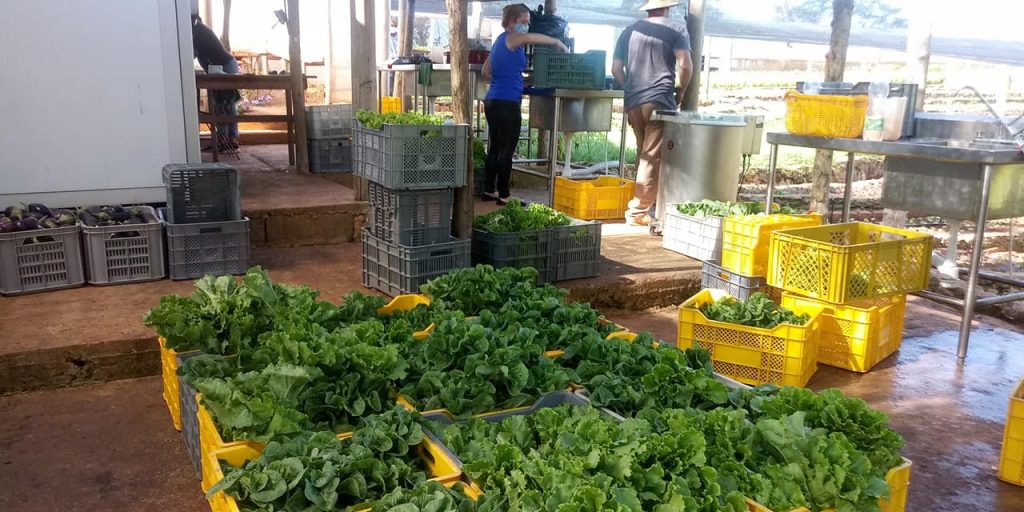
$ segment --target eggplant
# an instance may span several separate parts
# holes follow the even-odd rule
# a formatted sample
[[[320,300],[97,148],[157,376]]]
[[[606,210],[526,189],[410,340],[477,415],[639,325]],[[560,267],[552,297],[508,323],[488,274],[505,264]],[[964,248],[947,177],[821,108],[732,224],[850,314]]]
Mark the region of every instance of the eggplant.
[[[15,231],[15,221],[13,221],[8,217],[4,216],[0,216],[0,233],[7,233]]]
[[[51,229],[60,227],[56,220],[50,217],[47,217],[41,220],[40,220],[38,224],[40,229]]]
[[[41,221],[47,217],[48,216],[40,212],[36,212],[30,211],[26,213],[25,214],[23,218],[33,218],[37,220],[37,221]]]
[[[78,216],[86,226],[96,226],[97,222],[96,218],[88,212],[84,210],[80,210]]]
[[[108,209],[111,213],[115,213],[126,212],[127,210],[123,207],[120,205],[111,205],[107,207]]]
[[[39,225],[38,221],[35,218],[27,216],[16,222],[16,231],[27,231],[37,229]]]
[[[117,222],[123,222],[127,221],[132,217],[128,211],[123,208],[119,210],[115,210],[110,214],[111,220]]]
[[[102,212],[103,208],[100,206],[90,206],[86,208],[85,207],[85,211],[94,216],[95,216]]]
[[[30,203],[27,208],[30,213],[38,213],[43,215],[44,218],[51,215],[50,209],[46,206],[42,204],[36,203]]]

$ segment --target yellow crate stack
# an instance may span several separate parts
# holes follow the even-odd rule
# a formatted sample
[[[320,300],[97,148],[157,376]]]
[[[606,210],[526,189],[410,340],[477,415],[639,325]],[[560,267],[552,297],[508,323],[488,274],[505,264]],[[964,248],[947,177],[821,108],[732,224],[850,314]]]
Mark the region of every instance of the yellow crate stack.
[[[1006,421],[998,471],[997,475],[1000,480],[1019,486],[1024,486],[1024,378],[1015,387],[1009,399],[1009,407]]]
[[[808,314],[810,318],[804,326],[781,324],[773,328],[766,329],[710,320],[698,309],[704,305],[730,297],[725,291],[705,289],[682,304],[679,310],[679,324],[677,346],[683,348],[696,345],[709,351],[715,372],[747,384],[755,385],[765,383],[803,387],[815,372],[817,365],[821,309],[813,306],[798,306],[792,309],[798,314]]]
[[[577,180],[561,177],[557,177],[555,181],[553,208],[574,218],[589,220],[623,219],[629,201],[633,198],[635,187],[635,182],[631,180],[609,176],[603,176],[595,179]]]

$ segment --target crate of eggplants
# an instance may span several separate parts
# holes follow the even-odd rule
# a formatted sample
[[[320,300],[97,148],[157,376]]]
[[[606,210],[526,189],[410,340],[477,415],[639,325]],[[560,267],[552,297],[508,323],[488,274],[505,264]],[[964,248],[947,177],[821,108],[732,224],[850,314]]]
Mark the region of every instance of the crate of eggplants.
[[[91,206],[77,210],[78,216],[84,225],[92,227],[101,226],[136,225],[141,224],[146,224],[159,221],[150,215],[140,206],[125,207],[120,205],[109,205],[105,206]]]
[[[32,203],[28,205],[9,206],[3,210],[0,216],[0,233],[19,232],[73,226],[77,223],[77,216],[71,210],[61,209],[51,209],[44,205],[37,203]]]

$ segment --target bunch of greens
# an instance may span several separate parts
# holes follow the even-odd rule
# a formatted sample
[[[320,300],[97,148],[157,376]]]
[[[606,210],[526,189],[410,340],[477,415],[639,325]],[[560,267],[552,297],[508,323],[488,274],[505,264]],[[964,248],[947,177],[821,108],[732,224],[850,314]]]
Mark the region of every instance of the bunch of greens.
[[[678,204],[676,209],[682,214],[695,217],[717,217],[754,215],[764,213],[764,204],[760,202],[739,202],[704,199],[700,201],[691,201]],[[794,208],[772,204],[772,213],[783,214],[797,214],[802,213]]]
[[[389,493],[374,503],[371,510],[375,512],[472,512],[477,510],[476,503],[462,492],[463,484],[459,483],[450,488],[436,482],[429,481],[417,485],[411,489],[399,488]]]
[[[705,409],[723,406],[729,402],[728,389],[713,377],[709,352],[699,349],[680,350],[669,346],[654,347],[654,338],[648,333],[643,333],[631,342],[619,339],[605,340],[596,336],[586,336],[569,345],[559,363],[576,370],[580,382],[590,393],[590,398],[595,406],[607,407],[616,412],[628,416],[649,407],[672,407]]]
[[[512,201],[505,206],[486,214],[478,216],[474,219],[474,228],[494,233],[506,233],[544,230],[550,227],[565,226],[571,224],[570,217],[543,204],[533,203],[525,207],[518,201]]]
[[[357,111],[356,118],[363,127],[373,129],[379,129],[385,124],[408,125],[440,125],[444,123],[445,118],[441,116],[414,112],[399,112],[379,113],[361,109]]]
[[[486,164],[487,145],[482,139],[475,137],[473,139],[473,166],[474,172],[484,172]]]
[[[478,322],[465,320],[459,313],[452,313],[437,322],[435,328],[423,342],[406,345],[405,359],[409,362],[408,375],[400,392],[420,410],[444,408],[454,415],[462,417],[491,410],[516,407],[532,402],[543,393],[566,388],[573,379],[573,373],[543,355],[546,342],[536,331],[519,327],[502,330],[487,329]]]
[[[460,311],[467,316],[475,316],[486,310],[500,310],[506,303],[516,301],[523,302],[543,300],[550,298],[564,299],[568,291],[549,285],[536,286],[537,271],[532,268],[510,268],[496,269],[489,265],[477,265],[474,267],[455,270],[444,275],[433,279],[421,286],[421,292],[430,298],[432,305],[438,308],[451,311]]]
[[[400,408],[379,417],[368,418],[366,426],[356,431],[349,440],[340,440],[331,432],[305,432],[270,442],[260,456],[239,468],[224,464],[225,477],[208,490],[208,497],[222,491],[238,500],[241,509],[258,511],[299,510],[314,512],[328,512],[378,499],[394,489],[419,485],[426,480],[425,464],[410,448],[422,442],[423,434],[416,417]]]
[[[699,432],[692,429],[675,429],[655,434],[646,421],[630,420],[619,423],[591,408],[567,406],[543,409],[527,416],[512,416],[496,424],[475,419],[463,424],[453,424],[443,428],[444,441],[464,463],[463,471],[484,489],[479,506],[511,511],[532,510],[586,511],[696,510],[741,512],[747,509],[739,493],[723,494],[714,470],[704,465],[704,442]]]
[[[495,330],[523,327],[536,331],[547,341],[546,346],[547,350],[563,349],[571,343],[592,333],[602,338],[619,329],[616,325],[603,319],[598,311],[586,303],[570,303],[559,297],[546,296],[519,300],[509,300],[496,311],[484,310],[479,313],[479,323],[488,328]]]
[[[811,317],[807,314],[796,314],[790,310],[775,304],[766,294],[758,292],[751,295],[748,300],[743,301],[730,297],[726,297],[718,301],[705,303],[699,307],[700,312],[710,320],[718,321],[753,327],[769,329],[781,324],[804,325]]]

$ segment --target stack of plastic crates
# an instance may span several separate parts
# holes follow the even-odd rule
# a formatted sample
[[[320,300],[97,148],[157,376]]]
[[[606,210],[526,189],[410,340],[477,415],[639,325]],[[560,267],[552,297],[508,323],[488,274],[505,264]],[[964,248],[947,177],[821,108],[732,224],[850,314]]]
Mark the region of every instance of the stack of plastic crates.
[[[346,104],[308,106],[306,109],[307,133],[308,140],[310,171],[317,173],[327,173],[352,172],[352,133],[353,111],[351,105]]]
[[[391,295],[416,292],[429,279],[470,264],[470,241],[453,238],[451,234],[454,188],[465,185],[469,129],[467,125],[383,125],[380,130],[364,127],[356,121],[355,136],[355,158],[356,174],[368,180],[369,208],[367,224],[362,233],[363,253],[363,285]]]
[[[249,219],[242,217],[238,173],[236,169],[220,163],[199,163],[195,164],[166,164],[161,172],[167,195],[167,208],[160,209],[160,214],[166,225],[169,272],[171,279],[195,279],[208,274],[219,275],[242,274],[248,269],[250,248]]]
[[[767,283],[784,290],[782,301],[783,306],[816,307],[822,308],[821,341],[818,359],[819,363],[864,373],[899,349],[901,342],[907,294],[927,287],[933,241],[932,236],[912,231],[864,223],[847,223],[775,231],[771,237]]]

